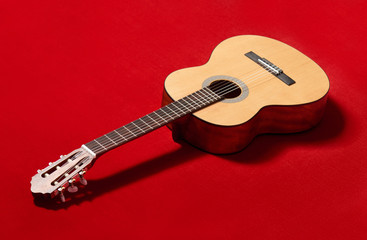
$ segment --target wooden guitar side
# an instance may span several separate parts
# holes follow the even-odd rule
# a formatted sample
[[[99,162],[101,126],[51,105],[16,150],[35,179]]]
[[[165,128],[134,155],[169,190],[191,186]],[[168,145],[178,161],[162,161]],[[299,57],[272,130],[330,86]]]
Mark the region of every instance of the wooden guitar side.
[[[244,148],[258,135],[266,133],[291,133],[304,131],[309,129],[316,125],[321,119],[324,112],[324,107],[327,100],[327,95],[317,101],[307,104],[292,106],[269,106],[265,107],[251,119],[247,122],[236,126],[220,126],[204,121],[193,115],[189,115],[172,123],[167,125],[172,131],[173,139],[176,140],[184,139],[191,144],[205,151],[216,154],[225,154],[234,153],[240,151]],[[162,105],[165,105],[173,101],[164,90]]]
[[[163,96],[162,105],[165,105],[201,88],[204,80],[214,75],[228,75],[243,80],[246,84],[246,74],[259,70],[266,71],[246,58],[244,54],[249,51],[253,51],[278,65],[297,82],[292,85],[288,86],[270,74],[262,76],[267,79],[266,84],[259,85],[252,83],[247,84],[249,91],[249,97],[237,103],[224,103],[220,102],[171,123],[167,126],[172,129],[174,139],[182,138],[197,147],[211,153],[222,154],[237,152],[247,146],[256,135],[267,133],[289,133],[303,131],[315,126],[321,119],[327,99],[327,93],[330,86],[326,75],[320,67],[309,58],[290,46],[269,38],[250,35],[234,37],[224,41],[216,47],[208,63],[201,66],[179,70],[169,75],[166,80]]]

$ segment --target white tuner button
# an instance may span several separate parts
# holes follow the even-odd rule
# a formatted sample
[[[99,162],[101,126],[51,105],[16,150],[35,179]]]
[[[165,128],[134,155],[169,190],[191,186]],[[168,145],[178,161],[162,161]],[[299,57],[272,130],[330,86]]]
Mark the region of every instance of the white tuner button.
[[[68,192],[73,193],[77,192],[78,191],[78,187],[74,185],[75,179],[71,179],[67,182],[69,182]]]
[[[82,172],[79,172],[80,179],[80,183],[84,185],[87,185],[87,181],[84,177],[84,175],[85,171],[80,171]]]
[[[65,201],[65,197],[63,193],[64,187],[58,189],[60,196],[61,203],[62,201],[64,204]]]

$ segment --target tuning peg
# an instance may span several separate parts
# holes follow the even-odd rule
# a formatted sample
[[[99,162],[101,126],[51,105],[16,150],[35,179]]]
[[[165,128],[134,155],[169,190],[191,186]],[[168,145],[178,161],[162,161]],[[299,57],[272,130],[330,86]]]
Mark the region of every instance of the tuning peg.
[[[78,187],[74,185],[75,179],[71,179],[67,182],[69,182],[69,186],[67,190],[69,191],[67,192],[74,193],[78,191]]]
[[[80,183],[84,185],[87,185],[87,181],[84,177],[84,173],[87,171],[84,170],[80,172],[79,173],[80,179]]]
[[[65,197],[63,193],[63,192],[65,188],[63,187],[59,187],[61,188],[58,188],[59,193],[61,202],[65,202]]]

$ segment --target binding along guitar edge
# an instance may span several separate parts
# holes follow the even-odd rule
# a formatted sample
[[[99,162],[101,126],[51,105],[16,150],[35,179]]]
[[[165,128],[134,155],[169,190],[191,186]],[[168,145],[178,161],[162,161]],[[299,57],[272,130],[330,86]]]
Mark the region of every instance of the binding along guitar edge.
[[[256,135],[267,133],[289,133],[303,131],[315,126],[320,120],[323,114],[329,88],[329,81],[323,70],[309,58],[297,50],[279,41],[266,37],[251,35],[244,35],[230,38],[220,43],[214,50],[208,62],[201,66],[183,69],[171,73],[165,80],[162,104],[161,108],[85,144],[81,147],[53,162],[33,176],[31,182],[31,191],[34,196],[52,197],[59,196],[61,201],[65,201],[65,190],[72,193],[78,190],[77,181],[86,186],[87,180],[83,177],[86,172],[102,154],[166,125],[171,129],[174,140],[182,139],[199,148],[210,153],[219,154],[227,154],[237,152],[246,147]]]

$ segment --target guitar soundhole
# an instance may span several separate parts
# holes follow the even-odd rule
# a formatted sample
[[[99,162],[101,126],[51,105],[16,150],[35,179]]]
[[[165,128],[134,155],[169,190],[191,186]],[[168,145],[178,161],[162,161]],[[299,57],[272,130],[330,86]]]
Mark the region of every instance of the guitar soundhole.
[[[210,82],[209,88],[217,94],[224,97],[224,98],[229,99],[235,98],[241,95],[242,91],[240,87],[235,83],[231,81],[227,80],[216,80],[211,83]]]

